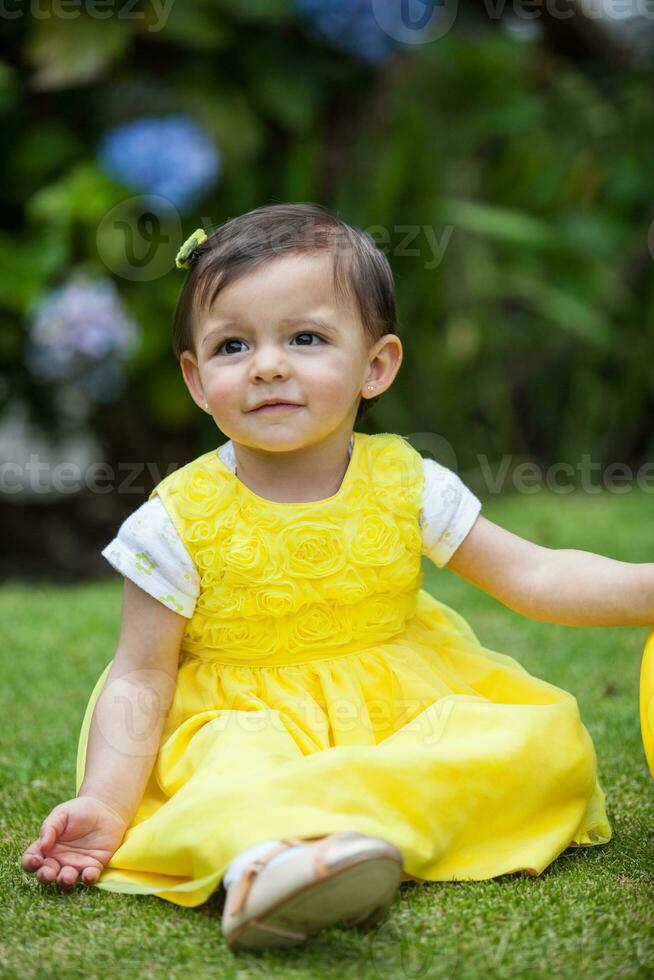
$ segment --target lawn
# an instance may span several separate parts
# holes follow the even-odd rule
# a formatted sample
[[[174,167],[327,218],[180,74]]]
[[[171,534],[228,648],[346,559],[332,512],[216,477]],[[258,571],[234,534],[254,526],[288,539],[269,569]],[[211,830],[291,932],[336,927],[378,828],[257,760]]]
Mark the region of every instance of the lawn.
[[[114,652],[119,630],[121,578],[108,567],[108,579],[80,586],[11,582],[0,587],[0,618],[4,625],[2,704],[2,879],[3,929],[0,938],[0,971],[3,977],[165,978],[258,977],[456,978],[572,976],[603,978],[654,976],[654,783],[648,773],[640,737],[638,697],[640,658],[648,630],[644,627],[578,628],[527,620],[444,569],[438,570],[425,559],[425,588],[465,615],[483,644],[517,658],[529,671],[574,693],[596,749],[614,837],[607,845],[567,850],[539,876],[511,875],[479,882],[403,883],[387,920],[369,934],[333,926],[303,947],[233,955],[221,938],[217,895],[201,907],[185,909],[152,896],[129,896],[81,886],[68,893],[40,884],[20,867],[20,853],[37,835],[42,820],[53,806],[74,794],[75,753],[83,711],[95,680]],[[634,490],[626,494],[524,494],[484,500],[483,514],[506,528],[547,546],[586,549],[626,561],[654,561],[654,526],[651,494]]]

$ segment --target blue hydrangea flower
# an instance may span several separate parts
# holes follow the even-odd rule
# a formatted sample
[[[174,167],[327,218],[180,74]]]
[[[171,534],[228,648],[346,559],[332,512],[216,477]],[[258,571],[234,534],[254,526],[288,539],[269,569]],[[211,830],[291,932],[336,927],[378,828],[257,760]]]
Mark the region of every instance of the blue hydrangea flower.
[[[149,115],[118,125],[104,134],[99,147],[99,162],[104,169],[123,183],[168,199],[175,206],[183,208],[194,203],[213,186],[221,168],[221,155],[204,129],[189,117],[182,115],[160,117]]]
[[[126,316],[118,293],[112,281],[106,278],[90,281],[75,279],[45,294],[31,314],[26,359],[28,368],[35,377],[46,382],[75,381],[94,401],[114,401],[124,388],[124,373],[118,361],[131,355],[140,342],[140,331],[137,324]]]
[[[298,12],[309,26],[311,34],[318,39],[328,41],[340,49],[348,52],[372,64],[387,62],[400,46],[397,39],[402,36],[402,27],[400,3],[396,0],[389,0],[392,10],[392,19],[397,20],[398,30],[397,36],[392,36],[383,29],[376,17],[370,0],[295,0],[295,5]]]

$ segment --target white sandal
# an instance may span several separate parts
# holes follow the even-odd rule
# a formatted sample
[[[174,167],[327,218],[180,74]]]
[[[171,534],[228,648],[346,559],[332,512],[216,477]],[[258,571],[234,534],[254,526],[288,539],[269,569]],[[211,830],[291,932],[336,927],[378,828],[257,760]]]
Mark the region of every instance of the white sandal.
[[[228,887],[221,922],[225,940],[233,951],[271,946],[292,946],[313,936],[323,927],[336,922],[368,928],[380,922],[392,904],[403,871],[401,850],[388,841],[356,832],[342,831],[319,838],[284,838],[261,857],[247,866],[241,876]],[[267,866],[269,861],[284,849],[308,843],[276,866]]]

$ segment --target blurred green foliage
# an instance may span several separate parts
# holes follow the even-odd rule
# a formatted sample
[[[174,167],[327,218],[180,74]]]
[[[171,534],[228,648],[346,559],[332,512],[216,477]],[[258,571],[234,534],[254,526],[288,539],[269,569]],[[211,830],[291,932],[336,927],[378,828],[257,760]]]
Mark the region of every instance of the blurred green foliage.
[[[98,227],[109,210],[134,192],[100,172],[97,145],[106,129],[137,116],[187,114],[205,126],[222,154],[222,172],[214,190],[182,218],[184,236],[208,220],[212,225],[266,202],[315,200],[372,234],[388,256],[396,276],[404,361],[396,383],[375,406],[364,428],[441,434],[453,444],[464,468],[474,465],[477,454],[519,453],[542,461],[576,459],[585,451],[602,460],[642,461],[654,453],[654,309],[651,175],[654,171],[654,67],[616,68],[590,61],[581,68],[537,43],[517,40],[494,25],[480,32],[453,31],[431,43],[405,49],[383,67],[373,67],[307,37],[288,0],[188,0],[171,5],[166,22],[158,23],[153,5],[134,7],[143,17],[98,19],[82,12],[75,18],[21,16],[5,22],[11,39],[0,67],[0,122],[5,150],[0,239],[0,407],[21,398],[45,424],[57,424],[47,390],[30,376],[23,359],[30,305],[81,268],[98,275],[109,274],[97,250]],[[170,348],[171,317],[182,279],[171,263],[171,271],[148,283],[114,277],[126,306],[143,330],[143,345],[129,365],[129,413],[155,454],[167,433],[214,443],[216,432],[187,395]],[[102,426],[105,407],[90,422]]]

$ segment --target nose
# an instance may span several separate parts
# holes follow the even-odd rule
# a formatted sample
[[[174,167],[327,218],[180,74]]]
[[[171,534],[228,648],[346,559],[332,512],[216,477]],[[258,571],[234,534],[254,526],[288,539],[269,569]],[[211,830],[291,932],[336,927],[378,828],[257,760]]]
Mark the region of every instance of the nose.
[[[257,351],[251,363],[250,374],[250,380],[254,382],[259,381],[269,381],[273,379],[284,379],[288,377],[288,370],[286,356],[278,345],[272,344],[264,344]]]

